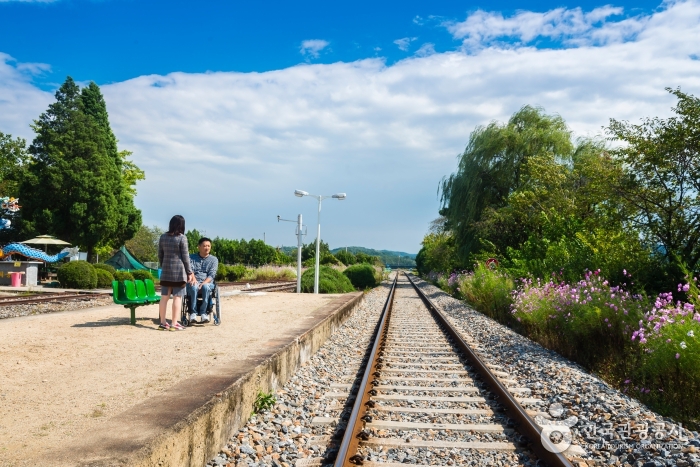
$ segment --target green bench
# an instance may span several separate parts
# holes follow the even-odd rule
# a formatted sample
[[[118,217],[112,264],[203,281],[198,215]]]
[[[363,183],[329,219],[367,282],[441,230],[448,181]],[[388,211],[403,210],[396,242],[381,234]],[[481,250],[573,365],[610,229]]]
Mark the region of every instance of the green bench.
[[[155,285],[152,280],[147,279],[143,281],[140,280],[132,281],[127,280],[122,282],[117,281],[113,281],[113,300],[115,304],[124,305],[125,308],[129,308],[131,312],[131,324],[136,325],[135,310],[137,307],[155,303],[159,303],[161,297],[155,292]]]

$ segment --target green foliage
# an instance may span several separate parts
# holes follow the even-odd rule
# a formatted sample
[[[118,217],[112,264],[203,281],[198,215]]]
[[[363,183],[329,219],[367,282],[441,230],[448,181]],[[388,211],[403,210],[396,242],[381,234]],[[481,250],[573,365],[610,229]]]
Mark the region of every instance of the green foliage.
[[[253,414],[256,414],[267,411],[273,408],[276,402],[276,397],[273,392],[267,393],[260,390],[257,394],[255,400],[253,404]]]
[[[215,276],[215,280],[218,281],[223,281],[227,279],[228,269],[226,265],[221,262],[218,263],[217,271]]]
[[[101,268],[94,268],[97,275],[97,279],[96,288],[112,288],[112,284],[114,277],[109,271]]]
[[[129,280],[130,281],[134,281],[135,279],[132,273],[128,271],[115,271],[114,276],[115,280],[121,282]]]
[[[308,244],[304,244],[302,248],[302,262],[304,262],[311,258],[315,258],[316,244],[315,240]],[[326,254],[330,254],[330,250],[328,244],[321,239],[319,246],[319,252],[322,259]]]
[[[345,250],[341,250],[334,253],[334,256],[343,264],[347,266],[351,266],[357,262],[357,260],[354,254]]]
[[[686,264],[692,271],[700,260],[700,99],[677,90],[666,89],[678,98],[677,106],[673,110],[676,115],[668,119],[648,118],[638,125],[612,119],[607,130],[608,134],[623,144],[612,152],[626,167],[622,177],[613,187],[613,194],[626,200],[627,214],[640,229],[649,244],[663,246],[663,254],[668,262]]]
[[[99,269],[104,270],[110,273],[113,277],[116,272],[116,269],[112,266],[108,264],[104,263],[97,263],[92,265],[95,269]]]
[[[432,271],[446,273],[450,272],[458,267],[457,250],[455,244],[454,239],[450,233],[438,228],[427,234],[422,241],[422,247],[415,259],[417,269],[420,275],[424,275]]]
[[[69,76],[55,95],[56,101],[31,125],[36,135],[28,151],[32,156],[20,186],[24,231],[53,234],[71,243],[85,247],[91,259],[96,247],[107,244],[118,245],[133,237],[141,223],[141,212],[134,206],[132,194],[127,188],[122,172],[124,161],[117,149],[116,139],[109,126],[106,106],[98,86],[92,83],[81,90]]]
[[[149,227],[142,225],[136,233],[133,238],[125,242],[125,245],[128,250],[135,258],[141,262],[158,262],[158,245],[160,237],[164,232],[157,226]]]
[[[239,240],[216,237],[212,241],[212,247],[211,254],[217,257],[220,264],[243,264],[253,266],[259,266],[269,264],[288,264],[292,262],[292,258],[285,255],[273,247],[260,240],[254,239],[247,241],[243,239]],[[198,251],[197,246],[199,240],[204,234],[195,229],[186,232],[190,252],[194,253]]]
[[[320,260],[320,264],[325,265],[337,265],[339,266],[344,264],[336,258],[337,257],[330,253],[326,253],[322,255]]]
[[[478,263],[472,273],[461,275],[454,281],[458,294],[464,297],[467,302],[477,310],[498,321],[505,324],[512,324],[511,306],[513,302],[512,293],[515,289],[514,280],[502,270],[487,268],[484,263]]]
[[[351,282],[345,275],[329,266],[320,266],[319,271],[319,293],[347,293],[355,290]],[[308,293],[313,293],[314,287],[314,280],[315,268],[308,268],[302,275],[301,287],[303,292]]]
[[[247,268],[243,265],[236,265],[228,266],[226,272],[226,279],[230,281],[239,281],[245,276],[247,272]]]
[[[95,268],[89,263],[85,261],[71,261],[63,265],[58,269],[57,276],[61,287],[76,289],[94,289],[97,285],[98,277]]]
[[[460,160],[457,172],[443,180],[441,187],[443,207],[441,214],[447,218],[447,226],[453,233],[461,260],[466,264],[470,255],[479,250],[480,245],[479,236],[474,228],[482,220],[485,210],[502,208],[506,203],[509,195],[520,187],[524,165],[533,157],[570,160],[573,149],[568,128],[561,117],[545,115],[542,109],[525,106],[513,115],[507,124],[493,122],[485,127],[478,127],[472,132],[467,146]],[[512,230],[504,234],[511,238],[511,245],[517,245],[521,237],[515,225]]]
[[[19,197],[19,183],[22,177],[25,166],[29,159],[29,155],[26,148],[26,141],[20,137],[13,139],[11,135],[0,132],[0,195]]]
[[[135,280],[149,280],[153,281],[154,279],[152,275],[149,271],[145,270],[132,270],[131,273]]]
[[[381,281],[381,276],[371,264],[357,264],[348,267],[343,272],[344,275],[348,277],[353,286],[357,289],[362,290],[369,288],[376,287]]]

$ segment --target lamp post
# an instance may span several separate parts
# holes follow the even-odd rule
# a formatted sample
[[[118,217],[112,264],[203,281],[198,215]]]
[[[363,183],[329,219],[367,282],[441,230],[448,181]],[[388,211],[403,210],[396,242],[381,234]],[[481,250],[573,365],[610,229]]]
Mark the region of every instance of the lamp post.
[[[320,246],[320,220],[322,199],[332,198],[340,200],[344,200],[346,197],[346,193],[339,193],[332,195],[325,196],[321,195],[314,195],[302,190],[295,190],[294,194],[298,197],[310,196],[318,200],[318,222],[317,229],[316,250],[315,263],[314,286],[314,294],[319,294],[319,276]]]
[[[298,238],[297,259],[297,293],[301,293],[301,270],[302,242],[302,236],[307,234],[303,229],[302,219],[302,215],[299,213],[297,221],[282,219],[278,214],[278,222],[282,221],[289,222],[297,222],[297,230],[296,234]]]

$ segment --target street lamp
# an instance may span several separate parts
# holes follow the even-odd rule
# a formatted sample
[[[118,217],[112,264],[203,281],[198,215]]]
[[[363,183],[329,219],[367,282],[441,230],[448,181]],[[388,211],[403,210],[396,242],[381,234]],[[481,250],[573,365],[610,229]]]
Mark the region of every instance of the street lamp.
[[[301,265],[302,243],[302,236],[306,234],[305,226],[303,226],[302,221],[302,215],[299,213],[297,221],[282,219],[279,215],[277,216],[278,222],[282,221],[289,222],[297,222],[297,227],[296,234],[298,238],[297,259],[297,293],[301,293]]]
[[[342,200],[346,199],[346,193],[339,193],[327,196],[309,194],[308,192],[300,190],[295,190],[294,192],[295,196],[300,197],[309,196],[318,200],[318,220],[317,231],[316,248],[315,263],[314,286],[314,294],[319,294],[319,272],[320,250],[320,224],[321,204],[323,199],[333,198],[335,199]]]

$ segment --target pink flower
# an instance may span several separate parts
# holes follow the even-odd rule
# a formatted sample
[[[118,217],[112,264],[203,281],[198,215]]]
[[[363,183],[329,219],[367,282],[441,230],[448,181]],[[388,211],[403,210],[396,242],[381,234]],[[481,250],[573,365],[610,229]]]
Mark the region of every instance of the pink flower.
[[[676,353],[675,358],[678,359],[680,358],[680,354],[678,353]]]

